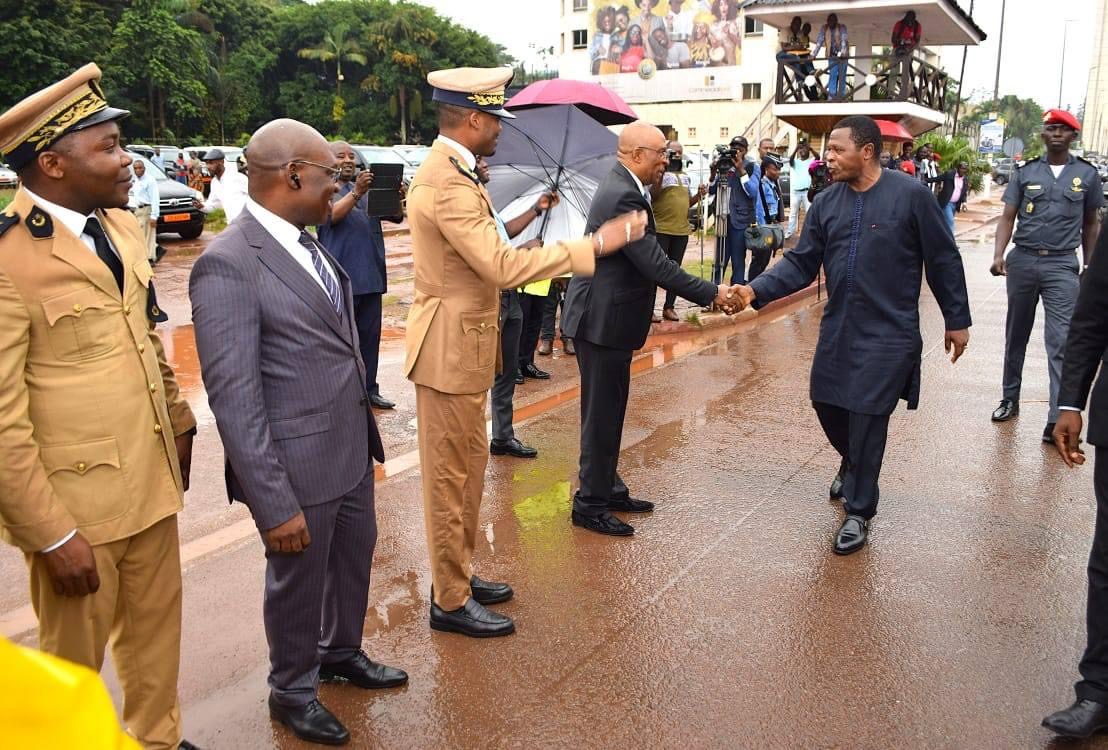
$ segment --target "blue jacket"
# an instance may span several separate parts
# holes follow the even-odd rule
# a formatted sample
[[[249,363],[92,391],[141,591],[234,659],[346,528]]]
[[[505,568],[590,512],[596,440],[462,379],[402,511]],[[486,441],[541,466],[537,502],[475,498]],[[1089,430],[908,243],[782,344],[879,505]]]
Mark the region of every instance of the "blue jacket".
[[[780,199],[777,186],[764,176],[761,180],[761,192],[756,195],[756,222],[761,225],[777,223],[781,222],[780,209]]]
[[[748,160],[745,165],[750,173],[749,179],[743,180],[744,176],[739,174],[737,170],[730,171],[727,177],[730,190],[729,214],[731,228],[744,229],[756,221],[755,204],[758,183],[761,179],[761,173],[760,166]]]
[[[343,221],[333,224],[329,222],[318,226],[318,239],[345,270],[351,281],[353,295],[378,293],[383,294],[387,289],[387,281],[383,232],[380,218],[368,216],[366,200],[364,196]],[[335,202],[348,194],[353,187],[352,181],[341,186],[335,197]]]

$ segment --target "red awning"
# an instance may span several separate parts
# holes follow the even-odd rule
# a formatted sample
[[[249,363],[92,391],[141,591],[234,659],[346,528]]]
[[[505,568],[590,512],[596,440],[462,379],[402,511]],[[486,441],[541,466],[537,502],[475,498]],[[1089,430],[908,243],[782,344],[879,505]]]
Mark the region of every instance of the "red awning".
[[[886,120],[877,119],[876,121],[879,126],[883,140],[894,141],[905,141],[910,142],[914,140],[913,135],[899,123]]]

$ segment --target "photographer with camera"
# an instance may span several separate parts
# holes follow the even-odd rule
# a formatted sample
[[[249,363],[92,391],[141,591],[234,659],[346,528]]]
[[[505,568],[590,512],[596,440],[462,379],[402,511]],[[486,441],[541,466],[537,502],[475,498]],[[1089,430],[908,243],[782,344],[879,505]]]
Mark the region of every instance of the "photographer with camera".
[[[727,185],[726,204],[720,203],[720,196],[717,192],[717,207],[727,206],[726,256],[721,266],[721,276],[728,258],[732,264],[731,284],[745,284],[746,243],[744,233],[747,227],[755,223],[755,200],[762,173],[756,162],[746,160],[749,145],[746,137],[738,136],[731,140],[729,148],[722,152],[712,170],[714,179],[718,172],[718,179]]]
[[[659,181],[651,187],[652,205],[656,224],[657,240],[666,256],[680,266],[683,260],[693,228],[689,221],[690,208],[699,204],[707,191],[707,185],[702,184],[696,190],[692,189],[690,177],[684,173],[683,146],[675,140],[667,141],[667,166]],[[674,309],[677,294],[667,290],[661,317],[672,322],[679,320]]]

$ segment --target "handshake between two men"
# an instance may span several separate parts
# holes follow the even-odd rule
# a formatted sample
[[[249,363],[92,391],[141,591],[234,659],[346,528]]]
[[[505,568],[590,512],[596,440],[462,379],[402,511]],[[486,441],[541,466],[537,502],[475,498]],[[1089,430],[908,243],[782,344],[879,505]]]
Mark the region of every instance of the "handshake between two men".
[[[742,284],[729,285],[719,284],[718,293],[713,303],[729,316],[742,311],[751,305],[756,297],[750,286]]]

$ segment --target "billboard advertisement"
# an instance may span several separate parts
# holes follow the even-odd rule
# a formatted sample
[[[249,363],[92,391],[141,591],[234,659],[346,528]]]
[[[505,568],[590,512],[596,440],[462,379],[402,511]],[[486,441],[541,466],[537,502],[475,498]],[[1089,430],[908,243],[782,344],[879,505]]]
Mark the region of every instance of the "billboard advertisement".
[[[743,19],[736,0],[590,0],[589,59],[591,73],[595,76],[636,76],[646,81],[657,77],[658,83],[676,71],[709,68],[718,70],[739,66],[742,60]]]
[[[985,120],[981,125],[980,129],[979,148],[979,153],[986,154],[1001,154],[1004,141],[1004,130],[1005,124],[1002,119]]]

